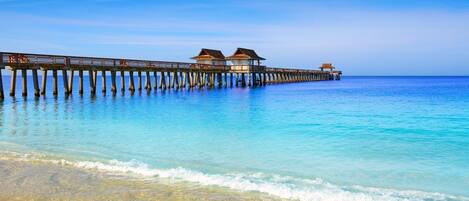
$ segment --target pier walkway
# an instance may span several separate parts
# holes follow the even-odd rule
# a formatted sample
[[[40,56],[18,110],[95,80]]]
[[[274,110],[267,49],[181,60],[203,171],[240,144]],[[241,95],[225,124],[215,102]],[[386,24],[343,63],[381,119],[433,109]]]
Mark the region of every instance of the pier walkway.
[[[257,87],[275,83],[301,82],[331,80],[340,80],[341,71],[328,71],[269,67],[258,65],[214,65],[194,63],[124,59],[55,55],[35,54],[8,52],[0,52],[0,100],[4,99],[4,87],[2,79],[2,69],[10,70],[11,74],[9,96],[15,96],[16,92],[17,73],[21,72],[22,96],[27,97],[28,72],[32,73],[34,96],[38,97],[46,95],[48,73],[52,71],[52,94],[57,97],[58,91],[58,74],[62,73],[63,85],[63,91],[66,96],[71,95],[74,91],[74,79],[78,78],[78,94],[83,95],[83,75],[85,71],[89,76],[89,83],[91,95],[96,95],[96,85],[99,73],[101,77],[101,92],[105,94],[107,90],[106,74],[110,72],[111,84],[110,91],[114,96],[117,92],[116,78],[120,78],[120,90],[125,93],[126,87],[132,94],[136,90],[178,90],[196,88],[229,87]],[[41,71],[41,85],[39,85],[38,71]],[[133,81],[137,75],[137,84]],[[129,77],[126,82],[126,72]],[[145,81],[141,79],[143,73]]]

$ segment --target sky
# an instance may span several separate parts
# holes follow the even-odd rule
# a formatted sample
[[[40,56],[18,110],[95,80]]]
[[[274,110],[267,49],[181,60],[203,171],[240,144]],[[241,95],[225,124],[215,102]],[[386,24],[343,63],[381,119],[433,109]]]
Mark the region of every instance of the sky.
[[[345,75],[469,75],[469,0],[328,0],[271,0],[267,1],[219,0],[200,0],[196,1],[182,0],[163,1],[153,0],[83,0],[79,1],[55,0],[0,0],[0,17],[2,21],[0,31],[0,51],[126,58],[188,62],[203,48],[220,49],[228,57],[238,47],[255,49],[259,55],[267,59],[264,64],[271,67],[283,67],[316,69],[321,63],[330,62],[343,71]]]

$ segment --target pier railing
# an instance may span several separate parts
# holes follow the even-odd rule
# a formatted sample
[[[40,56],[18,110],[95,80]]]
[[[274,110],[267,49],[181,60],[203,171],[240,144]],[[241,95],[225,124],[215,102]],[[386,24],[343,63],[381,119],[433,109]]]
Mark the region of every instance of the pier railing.
[[[326,73],[319,70],[293,69],[289,68],[278,68],[254,65],[216,65],[192,63],[167,61],[154,61],[148,60],[126,59],[95,57],[74,56],[37,54],[5,52],[0,52],[0,67],[10,66],[14,66],[19,68],[24,67],[54,67],[62,69],[67,69],[75,67],[92,67],[109,69],[114,68],[118,69],[123,68],[132,68],[135,70],[148,68],[161,69],[205,70],[217,71],[250,72],[285,72],[322,73]]]
[[[52,82],[53,94],[57,96],[57,77],[58,71],[62,72],[65,95],[72,94],[75,74],[78,71],[79,94],[83,94],[83,71],[88,72],[92,95],[96,93],[97,74],[101,73],[102,92],[106,93],[106,72],[111,72],[111,90],[114,95],[117,91],[116,80],[116,74],[120,71],[121,91],[125,91],[125,80],[124,72],[127,72],[129,89],[132,93],[136,90],[142,90],[142,73],[145,73],[145,81],[144,88],[148,91],[152,91],[151,73],[153,73],[153,88],[163,90],[170,89],[193,88],[232,86],[261,86],[274,83],[298,82],[340,79],[341,71],[330,72],[317,70],[269,67],[258,65],[216,65],[180,62],[109,58],[39,54],[7,52],[0,52],[0,69],[8,68],[11,70],[10,91],[11,96],[15,96],[16,77],[18,69],[21,73],[23,90],[22,95],[27,96],[27,70],[32,72],[35,96],[46,95],[47,72],[52,71]],[[0,99],[3,100],[3,84],[0,70]],[[38,70],[42,70],[42,85],[39,91]],[[134,85],[134,72],[138,73],[138,86]]]

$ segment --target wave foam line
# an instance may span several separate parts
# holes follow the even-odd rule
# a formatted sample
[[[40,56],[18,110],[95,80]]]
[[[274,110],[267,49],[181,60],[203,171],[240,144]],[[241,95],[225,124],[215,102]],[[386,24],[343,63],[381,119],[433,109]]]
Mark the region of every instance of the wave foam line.
[[[467,197],[447,195],[440,193],[434,193],[418,191],[377,188],[358,186],[341,187],[324,181],[320,179],[300,179],[291,177],[275,175],[267,175],[262,173],[248,174],[241,173],[223,174],[207,174],[202,172],[186,169],[181,167],[168,169],[160,169],[150,168],[147,164],[136,161],[123,162],[116,160],[110,160],[108,163],[88,161],[76,161],[44,159],[33,158],[33,159],[63,165],[69,165],[80,168],[91,170],[96,170],[115,174],[138,175],[147,178],[165,178],[182,181],[192,182],[203,185],[211,185],[230,188],[235,190],[246,191],[256,191],[283,198],[304,201],[372,201],[376,200],[385,201],[453,201],[458,200],[465,201],[469,201]],[[24,157],[14,158],[17,160],[31,159],[33,155],[23,155]]]

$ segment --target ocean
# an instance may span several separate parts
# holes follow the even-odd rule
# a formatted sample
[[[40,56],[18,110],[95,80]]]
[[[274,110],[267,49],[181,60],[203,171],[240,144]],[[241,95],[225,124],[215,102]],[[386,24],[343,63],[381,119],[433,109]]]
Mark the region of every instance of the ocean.
[[[137,175],[147,180],[154,178],[165,178],[202,185],[224,187],[245,192],[257,191],[282,198],[302,200],[410,200],[469,200],[469,77],[345,77],[340,81],[328,81],[269,85],[265,87],[251,88],[229,88],[214,89],[146,92],[113,96],[101,94],[99,83],[96,97],[90,97],[87,86],[83,97],[79,97],[75,88],[73,96],[65,98],[61,90],[55,99],[49,89],[47,96],[35,99],[31,90],[27,99],[21,98],[20,89],[16,98],[7,97],[9,76],[3,76],[6,99],[0,103],[0,151],[27,154],[37,154],[55,159],[65,160],[77,167]],[[19,81],[17,89],[22,88]]]

